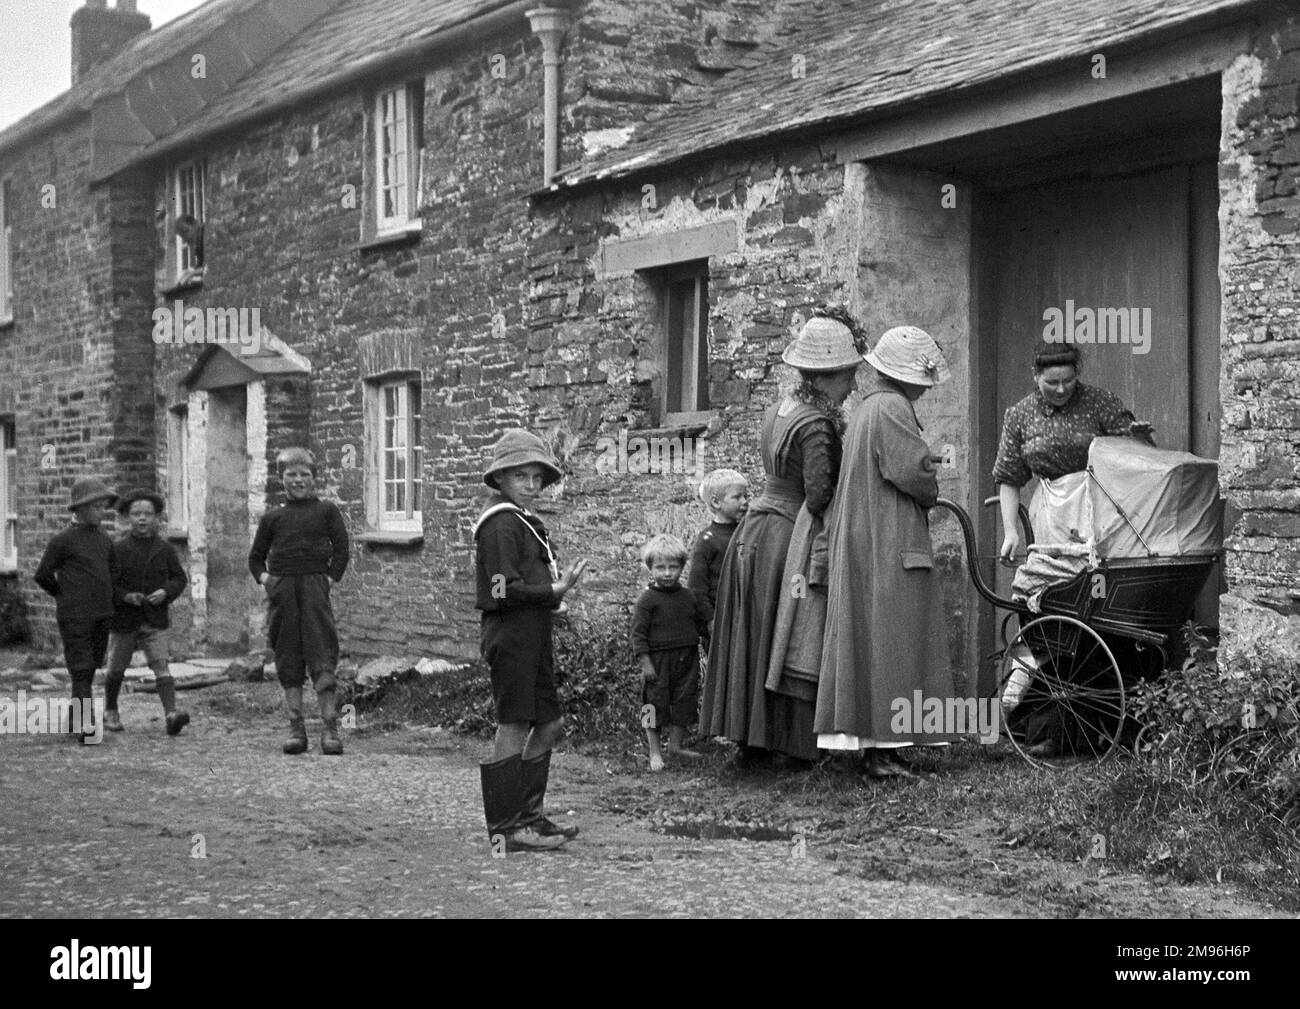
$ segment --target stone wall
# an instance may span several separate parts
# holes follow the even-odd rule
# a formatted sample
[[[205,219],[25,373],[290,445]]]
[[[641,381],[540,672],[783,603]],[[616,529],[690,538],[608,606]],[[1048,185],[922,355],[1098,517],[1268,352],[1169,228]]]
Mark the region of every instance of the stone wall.
[[[779,358],[813,304],[822,300],[846,300],[875,340],[889,325],[920,324],[938,338],[952,366],[953,379],[917,404],[927,440],[955,448],[955,466],[942,472],[941,493],[967,503],[970,443],[969,328],[969,201],[963,192],[955,211],[941,207],[940,180],[925,173],[842,164],[815,144],[793,144],[637,178],[624,185],[538,203],[544,230],[533,248],[528,380],[539,426],[548,432],[572,471],[548,519],[570,555],[592,559],[582,591],[570,598],[574,611],[612,610],[622,618],[645,579],[637,554],[648,535],[668,531],[690,543],[709,518],[696,493],[701,474],[722,465],[746,472],[756,491],[763,481],[758,439],[762,416],[790,374]],[[667,431],[657,428],[662,350],[653,270],[607,270],[619,244],[659,236],[665,251],[709,225],[734,228],[733,249],[709,257],[709,417],[699,430]],[[939,538],[950,609],[953,664],[963,666],[974,641],[971,593],[957,547],[958,529],[950,520]],[[694,452],[684,473],[675,465],[656,472],[609,471],[607,446],[667,436],[681,437]]]
[[[530,419],[523,378],[525,334],[522,309],[528,282],[525,254],[530,228],[527,194],[541,185],[541,47],[522,22],[514,35],[482,39],[478,48],[429,68],[424,76],[423,232],[417,241],[361,248],[368,93],[354,88],[252,129],[238,139],[189,154],[207,157],[206,273],[201,287],[182,292],[187,307],[259,308],[263,327],[311,361],[310,379],[269,376],[265,383],[265,503],[274,504],[282,495],[273,457],[287,445],[306,443],[318,456],[320,494],[339,503],[353,537],[352,564],[334,596],[344,650],[354,655],[421,652],[466,657],[477,651],[469,529],[482,500],[481,461],[501,429]],[[423,545],[361,543],[365,525],[362,364],[360,349],[369,338],[391,332],[414,334],[423,386]],[[194,363],[200,347],[160,346],[156,380],[159,396],[167,394]],[[158,424],[155,457],[165,468],[165,424]],[[491,55],[505,55],[506,78],[492,76]],[[347,186],[355,187],[355,205],[344,198]],[[155,198],[166,198],[159,172]]]
[[[97,476],[116,488],[132,485],[153,486],[150,450],[154,403],[150,387],[153,348],[145,328],[142,341],[130,321],[148,310],[152,255],[146,231],[149,218],[146,181],[134,173],[91,188],[89,120],[79,118],[0,157],[0,178],[8,177],[11,203],[14,323],[0,329],[0,413],[14,416],[18,451],[19,589],[25,595],[34,646],[49,650],[57,646],[53,601],[30,580],[49,538],[67,525],[69,492],[75,480]]]
[[[1222,283],[1222,366],[1220,392],[1223,409],[1221,484],[1229,503],[1226,571],[1234,592],[1289,612],[1300,612],[1300,193],[1300,19],[1265,22],[1255,33],[1251,51],[1238,58],[1224,77],[1224,106],[1220,169],[1220,276]]]

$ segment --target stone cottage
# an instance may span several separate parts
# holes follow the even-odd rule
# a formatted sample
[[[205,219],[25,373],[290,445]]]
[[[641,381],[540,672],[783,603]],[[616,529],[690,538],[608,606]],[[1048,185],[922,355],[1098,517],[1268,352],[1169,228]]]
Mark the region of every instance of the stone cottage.
[[[541,236],[534,246],[533,326],[528,375],[541,423],[591,454],[594,439],[624,424],[636,434],[698,439],[714,460],[742,460],[755,471],[758,418],[776,394],[778,352],[816,299],[847,300],[875,335],[901,322],[920,325],[937,337],[953,367],[953,379],[917,405],[926,436],[946,457],[940,492],[982,515],[978,538],[990,555],[996,551],[991,470],[1004,409],[1032,390],[1030,356],[1048,318],[1079,317],[1085,379],[1113,390],[1155,426],[1160,444],[1221,459],[1228,533],[1222,577],[1202,594],[1198,613],[1214,622],[1221,585],[1287,612],[1300,605],[1298,390],[1300,371],[1300,198],[1297,194],[1300,19],[1285,5],[1218,2],[987,3],[811,4],[716,85],[619,136],[619,146],[575,161],[536,203]],[[582,527],[688,526],[698,518],[685,493],[648,493],[646,477],[613,481],[581,462],[566,489]],[[947,579],[952,653],[974,671],[992,647],[994,615],[970,591],[956,525],[936,512],[932,521]]]
[[[470,534],[486,447],[512,423],[546,431],[569,471],[548,518],[566,555],[593,559],[574,610],[619,621],[640,580],[634,549],[651,530],[690,535],[705,519],[694,492],[701,471],[728,464],[758,475],[757,420],[776,394],[780,351],[814,301],[846,299],[876,333],[901,321],[926,327],[946,349],[954,380],[919,404],[928,439],[945,454],[943,493],[980,512],[1004,407],[1030,390],[1027,352],[1049,309],[1106,313],[1116,340],[1087,348],[1086,377],[1120,393],[1169,445],[1221,458],[1231,526],[1223,573],[1230,586],[1281,609],[1296,608],[1300,499],[1297,430],[1300,22],[1285,5],[1237,0],[1060,0],[859,4],[843,0],[533,3],[342,0],[217,0],[154,32],[132,2],[98,0],[73,15],[73,88],[0,135],[5,244],[0,247],[0,424],[8,459],[2,591],[23,594],[37,640],[50,641],[53,615],[28,578],[45,539],[64,522],[67,486],[83,474],[159,487],[195,585],[179,616],[195,648],[230,652],[259,642],[261,605],[244,565],[252,528],[279,490],[271,461],[282,446],[305,442],[317,452],[322,490],[342,505],[354,538],[352,569],[335,593],[343,640],[352,653],[475,654]],[[951,525],[935,522],[948,583],[953,651],[974,671],[995,630],[967,586]],[[993,544],[992,510],[984,509],[981,541]]]
[[[168,499],[168,534],[181,548],[193,584],[174,621],[193,646],[220,653],[245,649],[262,635],[262,604],[245,565],[256,520],[279,491],[272,459],[285,444],[308,443],[319,455],[321,488],[345,509],[355,544],[352,567],[335,596],[347,647],[357,654],[427,652],[464,656],[474,651],[468,530],[477,509],[483,453],[504,426],[534,422],[526,375],[534,217],[527,195],[544,187],[560,160],[559,138],[597,138],[681,93],[710,85],[738,51],[715,30],[741,12],[754,39],[774,29],[777,3],[587,3],[579,9],[481,0],[215,0],[156,31],[131,0],[90,0],[71,18],[74,79],[67,93],[0,133],[5,226],[0,311],[0,430],[4,431],[6,519],[0,591],[23,599],[37,644],[54,644],[52,607],[29,579],[45,541],[66,522],[67,488],[82,475],[157,487]]]

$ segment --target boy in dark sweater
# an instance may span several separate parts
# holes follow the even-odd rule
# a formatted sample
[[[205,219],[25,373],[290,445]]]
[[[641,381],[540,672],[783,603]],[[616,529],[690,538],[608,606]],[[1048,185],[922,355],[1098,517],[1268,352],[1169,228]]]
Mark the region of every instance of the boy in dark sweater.
[[[704,599],[712,609],[716,607],[716,595],[722,562],[732,535],[748,508],[749,492],[747,480],[740,472],[730,469],[716,469],[707,475],[699,489],[700,498],[710,510],[712,518],[710,525],[697,536],[691,555],[687,585],[698,596]]]
[[[50,540],[34,575],[37,584],[56,599],[56,617],[71,683],[73,703],[79,702],[82,710],[81,742],[102,741],[102,725],[92,734],[85,721],[92,709],[93,680],[96,669],[103,664],[113,607],[113,585],[117,569],[111,540],[99,527],[104,512],[117,498],[100,480],[81,480],[73,485],[69,509],[74,515],[74,524]]]
[[[707,649],[712,611],[708,603],[678,581],[686,558],[686,547],[674,536],[658,535],[650,539],[642,550],[642,559],[653,577],[635,605],[631,632],[633,651],[641,666],[643,689],[643,719],[650,756],[650,770],[657,773],[665,768],[661,745],[661,727],[669,726],[669,756],[695,758],[701,755],[683,747],[684,728],[698,720],[699,672],[699,642],[703,640]],[[653,718],[648,717],[647,707],[653,707]]]
[[[303,687],[309,671],[316,692],[324,728],[321,743],[322,754],[343,754],[338,728],[335,674],[339,655],[338,638],[330,600],[330,582],[339,582],[349,562],[349,536],[337,505],[317,498],[314,487],[316,469],[313,455],[304,448],[290,448],[278,454],[276,462],[287,495],[285,505],[268,510],[260,520],[249,555],[249,567],[254,578],[265,587],[268,600],[268,641],[275,654],[277,676],[284,691],[291,732],[282,749],[285,754],[305,753],[308,743],[303,713]]]
[[[117,511],[127,519],[128,532],[113,545],[118,570],[113,588],[115,611],[110,623],[104,728],[118,733],[123,730],[118,708],[119,695],[132,654],[138,648],[142,650],[155,677],[158,693],[164,710],[167,735],[177,735],[191,719],[187,712],[176,710],[174,681],[170,673],[168,641],[169,609],[188,583],[174,547],[158,535],[159,519],[165,503],[156,493],[138,489],[128,491],[118,502]]]
[[[481,652],[489,667],[497,724],[492,759],[479,764],[488,838],[506,851],[553,850],[578,833],[578,827],[557,825],[543,814],[553,746],[563,734],[560,705],[554,676],[552,642],[552,614],[582,575],[584,560],[560,574],[544,523],[528,509],[540,492],[562,476],[543,440],[524,429],[510,429],[497,442],[483,481],[495,491],[472,530],[476,551],[476,608],[481,611]]]

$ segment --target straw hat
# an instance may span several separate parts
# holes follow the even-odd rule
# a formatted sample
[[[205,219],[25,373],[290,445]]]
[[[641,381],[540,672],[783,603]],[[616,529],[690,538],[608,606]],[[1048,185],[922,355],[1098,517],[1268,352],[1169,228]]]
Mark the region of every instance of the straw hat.
[[[561,479],[562,475],[544,441],[536,435],[523,429],[515,428],[506,431],[494,446],[491,462],[483,477],[484,483],[495,489],[500,489],[495,476],[505,470],[532,463],[539,464],[543,469],[543,488]]]
[[[812,316],[801,328],[798,335],[784,351],[781,357],[785,363],[802,371],[817,372],[833,372],[855,367],[861,363],[862,356],[855,346],[852,332],[846,325],[834,319],[821,316]]]
[[[914,326],[898,326],[890,329],[883,334],[873,350],[866,355],[867,362],[882,373],[901,382],[923,386],[932,386],[947,380],[950,376],[947,364],[938,345],[928,333]]]
[[[75,482],[71,490],[71,497],[68,510],[73,511],[82,506],[102,499],[110,508],[118,497],[101,481],[94,479],[86,479]]]

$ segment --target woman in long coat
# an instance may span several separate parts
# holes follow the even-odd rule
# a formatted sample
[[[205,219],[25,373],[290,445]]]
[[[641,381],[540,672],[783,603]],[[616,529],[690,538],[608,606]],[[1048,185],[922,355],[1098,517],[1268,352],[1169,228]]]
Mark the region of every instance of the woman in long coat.
[[[754,751],[772,750],[800,760],[813,760],[817,754],[813,722],[818,666],[806,671],[786,670],[783,655],[773,655],[774,632],[784,590],[804,596],[809,590],[802,582],[785,586],[787,560],[797,522],[803,531],[800,541],[805,564],[818,523],[834,493],[839,468],[842,405],[852,390],[863,353],[842,310],[819,308],[783,354],[783,360],[799,372],[798,386],[766,411],[761,431],[761,452],[766,477],[762,494],[752,503],[729,545],[720,574],[713,640],[702,705],[701,732],[711,736],[723,736],[742,744],[742,760],[758,756]],[[814,607],[800,614],[787,610],[784,639],[806,642],[813,633],[820,645],[822,615]],[[772,692],[765,688],[770,666],[778,669]]]
[[[836,504],[829,518],[829,578],[826,623],[815,723],[820,748],[867,751],[866,772],[876,778],[907,773],[891,760],[892,750],[902,746],[948,742],[958,737],[938,731],[915,731],[920,722],[911,717],[917,698],[943,700],[955,696],[955,684],[949,665],[941,588],[933,559],[927,515],[939,495],[934,459],[920,432],[913,405],[927,389],[948,376],[943,356],[931,336],[912,326],[887,330],[867,360],[876,370],[847,426]]]

